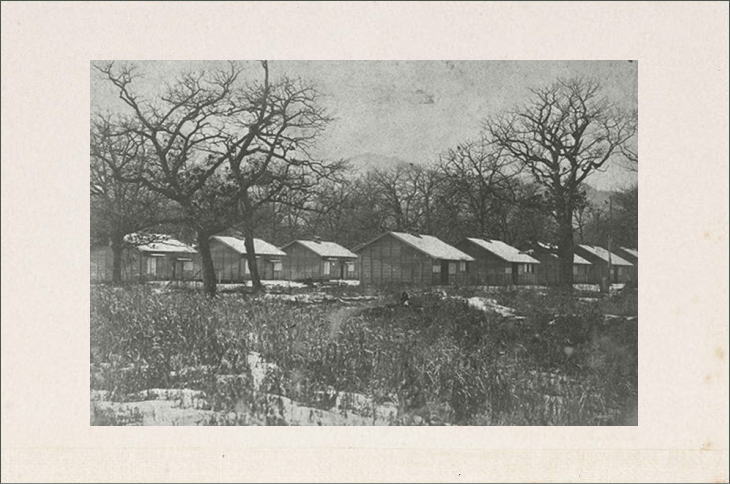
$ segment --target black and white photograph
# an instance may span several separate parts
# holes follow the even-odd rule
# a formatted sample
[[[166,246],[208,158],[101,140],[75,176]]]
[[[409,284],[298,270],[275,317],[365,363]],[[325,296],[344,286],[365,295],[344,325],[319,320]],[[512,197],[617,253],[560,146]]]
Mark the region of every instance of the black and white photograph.
[[[730,3],[717,1],[374,1],[362,2],[242,1],[1,1],[2,73],[0,355],[0,482],[729,482],[730,318],[730,162]]]
[[[638,61],[155,61],[91,61],[90,174],[90,417],[92,426],[154,425],[477,426],[637,426],[638,230]]]

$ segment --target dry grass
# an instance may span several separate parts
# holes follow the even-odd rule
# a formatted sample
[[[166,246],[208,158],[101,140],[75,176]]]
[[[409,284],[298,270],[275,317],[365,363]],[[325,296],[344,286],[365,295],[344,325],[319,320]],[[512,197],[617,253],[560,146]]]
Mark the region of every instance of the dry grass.
[[[508,293],[498,296],[499,303],[516,308],[526,319],[519,321],[469,308],[465,302],[426,292],[412,296],[413,305],[407,307],[386,303],[344,307],[338,303],[306,305],[240,295],[226,295],[210,300],[194,292],[153,293],[149,288],[92,289],[92,389],[111,391],[112,399],[125,400],[131,393],[150,388],[189,388],[203,390],[211,407],[217,410],[238,409],[266,414],[267,409],[250,382],[247,355],[254,350],[279,367],[264,380],[264,390],[317,407],[330,389],[368,395],[377,401],[397,404],[400,424],[418,421],[431,424],[524,425],[617,425],[636,424],[636,323],[623,320],[604,321],[603,312],[620,308],[630,314],[632,299],[588,303],[552,294]],[[245,375],[234,378],[220,375]]]

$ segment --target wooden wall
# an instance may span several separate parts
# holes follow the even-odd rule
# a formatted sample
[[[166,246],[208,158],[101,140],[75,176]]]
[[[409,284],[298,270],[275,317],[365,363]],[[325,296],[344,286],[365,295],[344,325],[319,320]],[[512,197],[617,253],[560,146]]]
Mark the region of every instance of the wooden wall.
[[[457,261],[445,262],[442,268],[442,261],[431,258],[389,234],[359,250],[359,269],[361,285],[423,285],[442,285],[442,273],[432,271],[435,265],[442,271],[452,264],[456,272],[448,274],[448,284],[468,284],[468,263],[461,264]]]
[[[558,285],[560,280],[560,273],[559,260],[556,256],[535,254],[533,256],[541,262],[536,268],[538,284],[545,285]],[[576,284],[595,284],[599,281],[596,280],[590,265],[580,264],[573,264],[573,282]]]
[[[147,260],[151,257],[132,248],[123,250],[122,261],[122,281],[129,282],[151,280],[194,280],[200,278],[200,263],[198,254],[178,253],[165,253],[160,257],[154,257],[154,273],[149,273]],[[111,282],[113,269],[113,254],[110,247],[91,248],[90,274],[92,282]],[[184,270],[183,262],[177,259],[192,259],[192,270]]]
[[[515,263],[507,262],[481,247],[468,240],[464,240],[455,246],[476,259],[472,264],[473,269],[470,274],[470,283],[476,285],[511,285],[515,284],[528,285],[533,285],[538,284],[537,266],[540,264],[530,264],[535,272],[529,272],[524,263]]]
[[[350,258],[323,258],[297,242],[283,249],[288,254],[284,261],[284,269],[283,274],[286,279],[295,281],[300,280],[327,280],[350,279],[357,279],[357,260]],[[353,271],[347,271],[347,265],[348,261],[354,263]],[[325,274],[325,263],[329,264],[329,274]]]
[[[217,240],[211,239],[210,244],[216,277],[219,282],[241,282],[251,280],[250,272],[246,272],[246,265],[247,261],[245,256],[240,254],[227,245]],[[283,279],[285,274],[283,269],[285,257],[256,256],[257,266],[261,280],[276,280]],[[282,263],[282,271],[274,271],[274,260],[280,260]]]
[[[318,280],[323,278],[323,266],[321,257],[310,250],[297,243],[295,243],[283,249],[287,254],[284,264],[284,272],[285,278],[292,281],[309,279],[314,280]]]
[[[630,270],[630,281],[638,281],[638,258],[632,254],[623,250],[623,249],[619,248],[613,252],[615,253],[634,265]]]
[[[589,277],[592,283],[600,283],[604,277],[608,277],[611,283],[626,283],[631,281],[634,271],[632,266],[612,266],[613,273],[609,277],[608,270],[608,262],[577,246],[576,247],[576,253],[592,263],[589,272]]]

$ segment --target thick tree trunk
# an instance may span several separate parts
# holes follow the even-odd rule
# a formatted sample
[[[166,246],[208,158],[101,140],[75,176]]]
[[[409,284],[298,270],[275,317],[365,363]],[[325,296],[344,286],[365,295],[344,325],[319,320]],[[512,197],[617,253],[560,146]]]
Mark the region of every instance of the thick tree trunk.
[[[118,285],[122,283],[122,271],[123,249],[124,240],[123,239],[123,235],[114,235],[111,241],[112,259],[112,284]]]
[[[574,245],[572,219],[572,211],[569,207],[565,207],[565,213],[561,213],[558,219],[558,228],[559,236],[558,245],[559,267],[559,282],[561,288],[568,291],[572,291],[573,287],[573,271]]]
[[[197,234],[198,249],[201,259],[204,293],[208,296],[213,298],[216,294],[216,278],[214,266],[210,249],[209,238],[209,234],[204,231],[198,231]]]
[[[246,256],[248,263],[252,284],[252,289],[254,293],[262,292],[264,288],[261,282],[256,259],[255,248],[253,231],[249,223],[246,223],[244,229]]]

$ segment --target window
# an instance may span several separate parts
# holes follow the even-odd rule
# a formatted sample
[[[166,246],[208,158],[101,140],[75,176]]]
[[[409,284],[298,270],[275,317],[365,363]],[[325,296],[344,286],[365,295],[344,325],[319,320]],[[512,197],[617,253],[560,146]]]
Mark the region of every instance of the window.
[[[573,265],[573,274],[574,276],[579,274],[579,266],[575,265]]]
[[[347,262],[346,264],[347,272],[349,273],[353,273],[355,270],[355,263],[353,262]]]
[[[182,268],[184,272],[189,272],[193,271],[193,261],[191,260],[183,260]]]
[[[534,268],[533,264],[529,264],[529,263],[527,264],[523,264],[523,272],[526,273],[532,273],[534,272]]]
[[[328,261],[324,261],[323,264],[323,275],[329,275],[330,273],[330,262]]]
[[[466,261],[460,261],[459,264],[459,269],[461,272],[465,272],[466,270]]]
[[[507,274],[511,274],[512,273],[512,269],[511,265],[509,265],[505,267],[505,271],[503,271]]]
[[[448,264],[448,270],[449,274],[456,274],[457,265],[453,262],[452,262]]]
[[[244,266],[244,274],[250,274],[250,270],[248,262],[248,260],[246,259],[243,260]]]
[[[282,271],[283,266],[282,261],[278,260],[274,260],[273,263],[273,270],[274,272],[278,272]]]
[[[434,263],[432,266],[432,272],[435,273],[440,273],[441,271],[441,267],[439,263]]]
[[[146,269],[147,274],[154,275],[156,274],[157,263],[157,259],[154,257],[148,257],[147,260],[147,265]]]

